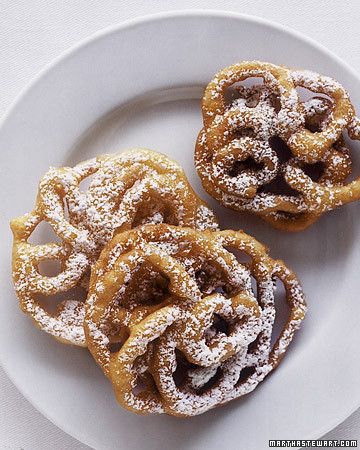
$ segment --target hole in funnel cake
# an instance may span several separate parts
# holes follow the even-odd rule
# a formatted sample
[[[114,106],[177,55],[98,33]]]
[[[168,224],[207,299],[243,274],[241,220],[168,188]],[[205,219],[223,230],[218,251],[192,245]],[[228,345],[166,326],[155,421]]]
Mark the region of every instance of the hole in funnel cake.
[[[216,288],[214,292],[224,294],[225,292],[224,287],[222,286],[220,286]]]
[[[248,345],[248,352],[246,353],[250,354],[255,352],[260,342],[261,336],[262,338],[262,333],[260,332],[256,339]]]
[[[303,167],[303,170],[307,176],[308,175],[313,181],[317,182],[323,173],[325,168],[325,164],[323,162],[319,161],[319,162],[312,164],[308,164]]]
[[[185,384],[189,384],[195,391],[197,395],[201,395],[214,386],[220,378],[222,374],[221,368],[216,366],[206,367],[202,367],[189,362],[183,352],[175,348],[176,362],[176,369],[173,373],[174,384],[180,389]]]
[[[248,90],[255,87],[255,91],[259,85],[260,90],[263,85],[263,79],[260,77],[250,77],[245,80],[240,82],[236,82],[228,87],[225,92],[225,100],[226,106],[230,107],[234,106],[239,102],[246,104],[246,106],[250,107],[254,107],[257,105],[258,99],[254,98],[253,92],[249,93]]]
[[[58,275],[61,271],[61,262],[58,260],[45,260],[38,263],[38,272],[42,275],[48,277],[53,277]]]
[[[271,102],[273,107],[274,107],[276,113],[277,113],[281,110],[281,106],[280,99],[276,94],[272,94],[272,98]]]
[[[139,205],[134,219],[132,223],[132,228],[151,223],[154,224],[166,223],[172,225],[179,225],[178,219],[173,212],[171,207],[167,205],[163,204],[164,205],[157,204],[155,205],[151,202],[145,202]]]
[[[50,243],[57,243],[61,242],[61,238],[56,234],[49,223],[45,221],[41,221],[36,227],[28,239],[29,244],[38,245]]]
[[[79,287],[75,287],[68,290],[69,291],[60,292],[57,294],[48,296],[40,293],[34,295],[35,300],[51,315],[55,315],[57,311],[59,304],[65,300],[74,300],[78,301],[85,302],[87,296],[87,292],[83,288]]]
[[[207,295],[208,295],[215,292],[221,293],[225,293],[226,289],[223,283],[223,280],[218,279],[220,278],[215,279],[214,277],[208,275],[210,274],[205,272],[204,271],[203,275],[196,279],[197,285],[202,294]]]
[[[146,391],[146,385],[142,379],[138,375],[136,382],[136,384],[132,391],[134,395],[135,394],[139,394]]]
[[[242,161],[235,161],[231,169],[227,172],[230,177],[236,177],[240,174],[245,170],[250,170],[255,172],[260,171],[264,168],[264,164],[263,162],[257,163],[252,157],[248,157],[246,160]]]
[[[199,395],[203,394],[210,389],[215,386],[218,381],[221,377],[223,372],[222,371],[221,367],[218,367],[214,375],[209,379],[205,383],[205,384],[198,389],[196,390],[196,394]],[[205,368],[204,372],[206,373],[207,371]],[[207,377],[204,377],[204,379],[205,381]]]
[[[296,86],[296,90],[299,96],[300,101],[303,102],[308,102],[308,101],[313,99],[314,97],[314,92],[309,89],[306,88],[301,86]],[[332,99],[330,97],[325,94],[320,93],[316,92],[316,98],[320,98],[331,103],[332,103]]]
[[[326,97],[318,96],[310,98],[306,101],[302,103],[303,108],[305,113],[305,128],[311,132],[314,133],[320,132],[325,130],[329,122],[331,116],[331,112],[334,104],[332,100]]]
[[[91,183],[95,175],[95,173],[86,177],[82,180],[81,181],[78,186],[80,191],[85,192],[87,191],[90,186]]]
[[[262,306],[260,301],[258,299],[258,286],[257,281],[252,275],[251,278],[251,284],[252,290],[254,297],[258,300],[258,304],[259,302],[260,306]]]
[[[284,195],[292,197],[298,197],[300,194],[300,192],[296,190],[291,188],[286,182],[284,179],[282,174],[278,174],[275,179],[274,178],[271,182],[260,187],[257,192],[260,193],[267,193],[277,195]]]
[[[242,369],[240,373],[239,378],[236,385],[237,386],[242,383],[246,381],[250,376],[254,374],[255,370],[255,367],[253,366],[249,366],[251,367],[246,367]]]
[[[63,201],[64,206],[63,208],[65,219],[69,221],[70,217],[68,205],[68,203],[65,197],[64,196]]]
[[[123,342],[111,342],[109,345],[109,349],[110,353],[115,353],[119,351],[122,347],[123,346]]]
[[[173,378],[175,383],[177,387],[181,386],[183,382],[185,382],[187,375],[188,370],[194,368],[199,367],[194,364],[190,363],[183,352],[176,348],[175,350],[176,364],[176,368],[174,372],[173,373]]]
[[[194,276],[198,287],[202,294],[208,295],[212,293],[217,292],[226,293],[226,288],[227,280],[225,274],[221,271],[219,271],[218,267],[213,264],[212,262],[208,262],[200,269],[195,272]]]
[[[113,318],[113,323],[111,327],[107,330],[107,334],[109,339],[108,350],[109,348],[110,353],[115,353],[119,352],[129,337],[129,331],[123,325],[117,324],[117,320]]]
[[[195,280],[200,291],[203,293],[207,286],[207,282],[211,279],[211,275],[205,270],[199,270],[195,272],[194,277],[195,275]],[[220,292],[217,289],[222,289],[219,287],[217,288],[216,288],[216,292]],[[223,290],[220,291],[223,292]]]
[[[152,391],[158,391],[153,377],[150,373],[146,371],[137,377],[136,384],[132,391],[133,394],[138,395],[144,392],[148,391],[150,386]]]
[[[281,332],[284,328],[291,312],[291,308],[286,301],[286,294],[284,286],[282,282],[277,277],[274,281],[274,298],[276,315],[272,330],[271,341],[271,345],[272,347],[280,335]]]
[[[271,148],[275,151],[279,160],[279,163],[282,165],[289,161],[293,156],[293,155],[290,149],[284,141],[278,136],[274,136],[269,139],[269,144]]]
[[[278,173],[278,174],[273,180],[266,184],[259,187],[258,193],[267,193],[277,195],[282,195],[291,196],[295,197],[300,195],[299,191],[292,189],[286,182],[283,177],[282,173]],[[273,136],[269,141],[270,146],[276,153],[278,158],[281,165],[283,165],[289,161],[293,156],[291,151],[284,141],[277,136]]]
[[[232,139],[237,139],[241,138],[246,137],[256,138],[256,134],[254,130],[252,128],[246,127],[248,128],[242,128],[234,130],[231,135]]]
[[[175,226],[179,225],[178,217],[174,214],[173,209],[173,208],[165,204],[162,212],[163,218],[163,222],[164,222],[170,225],[175,225]]]
[[[309,131],[313,133],[320,132],[322,129],[322,124],[324,121],[326,116],[325,114],[317,117],[306,118],[305,123],[305,128]]]
[[[244,106],[248,108],[254,108],[258,106],[261,108],[268,107],[272,107],[277,114],[281,108],[280,98],[278,93],[272,92],[269,86],[265,86],[261,77],[250,77],[241,82],[235,83],[227,89],[225,95],[227,110],[239,106]]]
[[[233,254],[238,262],[241,264],[246,264],[251,262],[252,260],[251,256],[247,253],[238,249],[228,246],[224,246],[225,249],[229,252]]]
[[[211,326],[205,331],[204,335],[206,340],[208,344],[214,336],[215,335],[219,333],[222,333],[229,337],[230,333],[229,324],[220,315],[216,314],[214,314],[213,318],[213,322]]]

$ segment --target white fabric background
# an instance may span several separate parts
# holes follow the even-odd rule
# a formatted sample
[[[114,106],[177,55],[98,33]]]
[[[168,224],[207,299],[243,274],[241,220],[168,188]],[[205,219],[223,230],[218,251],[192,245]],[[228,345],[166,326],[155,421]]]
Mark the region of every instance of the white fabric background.
[[[318,41],[340,56],[360,73],[360,53],[359,49],[360,35],[360,2],[356,0],[220,0],[209,1],[205,0],[100,0],[0,0],[0,118],[27,83],[48,63],[62,52],[80,40],[103,28],[128,19],[157,12],[184,9],[220,9],[255,15],[286,25]],[[53,450],[64,449],[81,450],[89,448],[64,433],[46,419],[30,405],[11,383],[0,367],[0,449],[17,450]],[[357,439],[360,443],[360,409],[342,424],[324,437],[330,439]],[[301,440],[301,435],[293,437]]]

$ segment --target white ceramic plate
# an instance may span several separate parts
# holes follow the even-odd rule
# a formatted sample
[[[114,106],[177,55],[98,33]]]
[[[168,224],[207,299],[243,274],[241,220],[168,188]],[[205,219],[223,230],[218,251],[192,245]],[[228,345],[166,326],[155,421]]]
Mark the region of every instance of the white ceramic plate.
[[[205,86],[217,70],[240,60],[261,59],[294,67],[309,68],[335,77],[349,90],[355,105],[360,106],[360,79],[349,67],[323,47],[293,32],[262,20],[237,14],[213,12],[181,12],[160,15],[129,22],[102,32],[80,44],[53,63],[26,89],[7,115],[0,129],[2,206],[1,213],[1,231],[3,250],[1,255],[2,293],[0,321],[0,357],[5,370],[24,395],[46,416],[61,428],[81,441],[98,449],[118,448],[151,449],[183,448],[190,449],[241,448],[252,449],[267,448],[269,439],[302,439],[317,438],[344,419],[359,406],[360,385],[358,378],[360,367],[358,350],[360,305],[358,297],[360,240],[358,225],[359,204],[350,205],[329,213],[307,231],[295,234],[274,231],[256,218],[230,212],[211,201],[224,227],[242,228],[270,246],[272,256],[283,258],[298,274],[307,295],[309,314],[279,368],[251,394],[228,405],[192,419],[176,419],[165,416],[138,416],[122,409],[115,400],[111,386],[86,350],[64,345],[34,327],[30,319],[20,312],[11,282],[10,270],[11,236],[8,224],[10,219],[32,209],[36,194],[37,181],[50,165],[57,166],[73,164],[97,154],[138,146],[152,148],[171,156],[183,165],[192,184],[199,194],[208,201],[193,167],[193,150],[196,136],[201,127],[200,99]]]

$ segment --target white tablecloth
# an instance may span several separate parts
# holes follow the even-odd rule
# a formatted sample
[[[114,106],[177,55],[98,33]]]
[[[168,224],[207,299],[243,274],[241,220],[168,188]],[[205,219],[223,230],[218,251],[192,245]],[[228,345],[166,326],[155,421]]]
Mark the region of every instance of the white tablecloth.
[[[218,9],[239,12],[259,16],[285,25],[297,30],[321,43],[340,56],[360,73],[360,53],[359,49],[360,35],[360,0],[293,0],[214,0],[210,2],[206,0],[103,0],[99,1],[87,0],[0,0],[0,117],[4,114],[14,99],[29,81],[48,63],[62,52],[80,40],[105,27],[139,16],[164,11],[184,9]],[[4,372],[0,368],[0,449],[48,450],[67,449],[77,450],[89,448],[66,434],[51,423],[32,407],[11,383]],[[360,439],[360,409],[343,423],[329,433],[323,438],[333,439]]]

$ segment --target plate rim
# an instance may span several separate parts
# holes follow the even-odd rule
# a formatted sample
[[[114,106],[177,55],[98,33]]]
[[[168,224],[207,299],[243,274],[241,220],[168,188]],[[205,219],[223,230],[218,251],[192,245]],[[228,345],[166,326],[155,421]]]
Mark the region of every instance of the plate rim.
[[[33,77],[25,85],[6,109],[0,120],[0,134],[9,119],[29,93],[46,75],[56,68],[58,64],[73,56],[87,46],[102,38],[121,31],[133,28],[140,27],[145,24],[158,21],[193,17],[212,18],[222,17],[223,18],[235,19],[269,27],[278,31],[285,32],[314,47],[343,67],[355,78],[360,82],[360,74],[347,62],[334,52],[312,38],[288,26],[258,16],[226,10],[210,9],[179,9],[177,10],[166,11],[143,15],[116,23],[101,29],[80,40],[63,51],[56,57],[51,60]],[[72,431],[69,430],[67,426],[59,425],[51,413],[47,412],[32,399],[27,396],[17,382],[13,380],[0,353],[0,364],[6,375],[11,382],[21,394],[31,405],[58,428],[68,434],[75,439],[89,446],[86,438],[75,437]],[[318,432],[322,435],[316,437],[319,438],[339,425],[360,408],[360,398],[356,406],[352,406],[349,410],[346,416],[335,421]],[[77,434],[82,435],[81,431]]]
[[[143,15],[117,23],[101,29],[80,40],[63,51],[57,56],[51,60],[34,76],[29,80],[14,99],[8,106],[0,120],[0,132],[13,111],[32,88],[38,81],[55,67],[60,62],[70,57],[85,46],[89,45],[98,39],[117,32],[121,30],[139,26],[146,23],[164,19],[197,16],[198,17],[206,16],[213,17],[228,17],[265,25],[280,31],[284,31],[300,39],[322,51],[345,67],[352,75],[360,80],[360,73],[356,71],[353,67],[334,52],[314,39],[292,28],[274,21],[257,16],[228,10],[208,9],[181,9],[177,10],[167,11]]]

